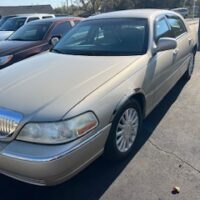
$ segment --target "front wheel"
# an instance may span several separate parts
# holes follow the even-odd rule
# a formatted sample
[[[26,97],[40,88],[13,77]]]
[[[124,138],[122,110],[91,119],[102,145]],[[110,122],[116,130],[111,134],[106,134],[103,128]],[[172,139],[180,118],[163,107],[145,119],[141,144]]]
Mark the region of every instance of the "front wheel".
[[[185,72],[184,77],[186,80],[190,80],[192,76],[194,69],[195,59],[195,55],[196,54],[192,53],[189,63],[187,71]]]
[[[106,157],[112,160],[119,160],[125,158],[133,149],[136,138],[138,135],[140,131],[142,124],[142,114],[140,106],[137,101],[133,100],[124,105],[119,111],[116,115],[113,121],[111,129],[105,148],[105,153]]]

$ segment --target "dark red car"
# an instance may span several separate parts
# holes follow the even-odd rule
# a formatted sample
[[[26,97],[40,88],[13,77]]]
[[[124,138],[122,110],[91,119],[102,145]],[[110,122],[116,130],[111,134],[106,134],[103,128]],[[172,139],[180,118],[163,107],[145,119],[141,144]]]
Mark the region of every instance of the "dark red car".
[[[79,22],[81,21],[81,18],[69,17],[63,18],[55,18],[39,20],[31,22],[27,24],[19,29],[14,33],[6,40],[0,42],[0,69],[1,69],[21,60],[48,50],[58,42],[63,35],[64,35],[71,29]]]

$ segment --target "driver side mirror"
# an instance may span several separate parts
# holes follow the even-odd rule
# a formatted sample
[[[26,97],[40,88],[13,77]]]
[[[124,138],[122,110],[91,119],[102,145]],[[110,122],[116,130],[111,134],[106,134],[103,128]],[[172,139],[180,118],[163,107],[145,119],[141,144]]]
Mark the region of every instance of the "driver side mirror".
[[[60,41],[61,37],[59,36],[53,36],[50,40],[49,42],[51,46],[52,45],[53,47]]]
[[[175,39],[166,37],[162,37],[164,38],[160,38],[157,43],[157,46],[154,48],[153,53],[153,54],[157,54],[156,53],[169,50],[174,49],[177,47],[177,41]]]

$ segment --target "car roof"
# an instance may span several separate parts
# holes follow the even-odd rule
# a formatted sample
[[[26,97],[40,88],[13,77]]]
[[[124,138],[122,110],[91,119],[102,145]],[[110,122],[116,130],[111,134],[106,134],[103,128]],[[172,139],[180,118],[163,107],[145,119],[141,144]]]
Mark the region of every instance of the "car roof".
[[[83,20],[81,19],[83,18],[73,17],[59,17],[55,18],[49,18],[47,19],[37,20],[27,23],[30,24],[39,24],[52,23],[56,23],[66,21]]]
[[[52,17],[56,16],[52,14],[40,14],[35,13],[31,14],[18,14],[17,13],[16,18],[25,17],[37,17],[50,16],[54,16]]]
[[[18,15],[5,15],[7,16],[2,16],[1,20],[3,18],[16,17]]]
[[[188,10],[188,8],[182,7],[178,8],[171,9],[173,10],[184,10],[182,9],[187,10]]]
[[[118,11],[112,12],[101,14],[97,14],[99,15],[92,16],[86,19],[86,21],[89,20],[97,19],[114,18],[148,18],[155,17],[159,15],[166,14],[174,14],[174,12],[173,11],[157,9],[134,9],[130,10]]]

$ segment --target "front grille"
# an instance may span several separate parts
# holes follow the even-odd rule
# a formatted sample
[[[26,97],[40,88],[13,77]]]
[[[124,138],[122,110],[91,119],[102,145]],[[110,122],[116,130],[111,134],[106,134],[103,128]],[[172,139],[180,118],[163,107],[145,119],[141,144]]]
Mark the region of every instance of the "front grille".
[[[6,138],[10,136],[14,133],[23,117],[21,114],[7,109],[0,108],[0,138]]]

